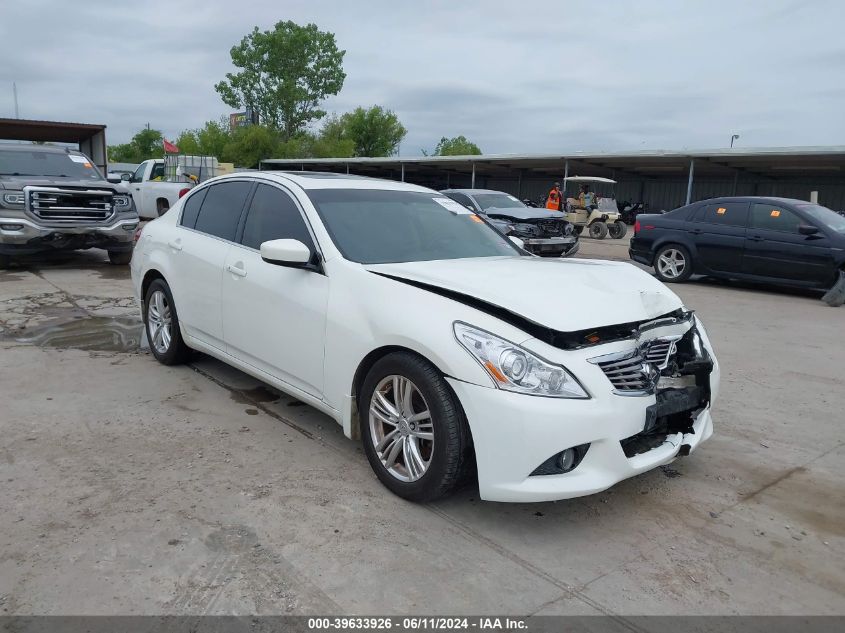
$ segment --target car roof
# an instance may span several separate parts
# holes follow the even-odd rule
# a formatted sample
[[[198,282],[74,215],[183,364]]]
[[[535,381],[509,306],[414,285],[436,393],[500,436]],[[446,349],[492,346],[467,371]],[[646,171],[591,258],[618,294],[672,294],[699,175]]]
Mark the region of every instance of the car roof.
[[[328,189],[374,189],[434,193],[438,193],[431,189],[408,183],[393,180],[372,178],[363,176],[341,174],[333,172],[291,171],[250,171],[228,174],[211,179],[206,182],[215,182],[226,179],[237,178],[255,178],[275,181],[281,184],[293,183],[305,190]]]
[[[468,195],[479,194],[498,194],[512,196],[512,194],[505,192],[497,190],[481,189],[445,189],[440,191],[443,193],[460,193]]]
[[[711,198],[698,201],[693,204],[706,203],[733,202],[761,202],[765,201],[772,202],[779,204],[797,205],[806,204],[811,204],[809,200],[794,199],[790,198],[769,196],[725,196],[723,197]]]
[[[77,149],[72,147],[52,145],[47,145],[24,143],[0,143],[0,150],[7,151],[5,150],[18,151],[53,153],[82,153]]]

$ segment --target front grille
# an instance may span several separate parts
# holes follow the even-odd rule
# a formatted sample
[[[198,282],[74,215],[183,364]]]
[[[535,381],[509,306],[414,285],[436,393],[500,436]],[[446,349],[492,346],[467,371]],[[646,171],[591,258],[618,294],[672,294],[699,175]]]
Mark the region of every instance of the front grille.
[[[110,218],[114,212],[112,199],[113,195],[112,191],[98,190],[82,190],[46,187],[26,187],[28,210],[36,217],[51,222],[88,222],[92,223],[101,222]]]
[[[558,219],[547,219],[538,221],[537,224],[546,236],[560,236],[564,235],[566,222]]]
[[[649,341],[629,352],[597,358],[593,362],[599,366],[607,377],[617,392],[631,394],[652,391],[655,387],[661,371],[667,368],[675,355],[678,337],[667,337]]]

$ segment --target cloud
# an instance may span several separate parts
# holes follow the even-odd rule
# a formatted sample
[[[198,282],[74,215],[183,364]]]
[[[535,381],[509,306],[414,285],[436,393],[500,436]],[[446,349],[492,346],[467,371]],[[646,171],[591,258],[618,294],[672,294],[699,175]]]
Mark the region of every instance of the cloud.
[[[839,1],[799,2],[777,0],[739,3],[722,0],[611,2],[532,0],[425,1],[256,0],[242,6],[218,0],[187,4],[158,0],[130,5],[103,0],[69,3],[62,0],[33,0],[0,5],[0,116],[13,116],[11,82],[17,82],[22,117],[107,123],[110,143],[124,142],[147,123],[171,137],[229,112],[212,87],[231,69],[228,50],[256,25],[265,30],[284,18],[335,32],[339,46],[346,50],[344,90],[326,102],[326,110],[342,112],[360,105],[381,104],[396,111],[409,133],[401,148],[404,156],[433,148],[441,136],[465,135],[490,153],[553,152],[726,146],[732,133],[740,133],[743,145],[845,144],[845,117],[841,117],[844,41],[839,31],[845,18],[845,4]]]

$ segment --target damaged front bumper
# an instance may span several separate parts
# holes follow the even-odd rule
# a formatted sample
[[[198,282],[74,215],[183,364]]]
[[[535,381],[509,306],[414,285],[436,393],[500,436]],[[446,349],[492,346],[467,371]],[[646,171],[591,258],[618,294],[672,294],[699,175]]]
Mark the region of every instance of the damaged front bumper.
[[[525,249],[534,254],[543,256],[567,257],[576,254],[580,246],[577,237],[572,236],[543,238],[524,238],[517,235],[523,242]]]
[[[667,463],[692,452],[713,434],[713,426],[710,411],[718,392],[719,370],[712,348],[699,321],[693,317],[688,323],[675,323],[650,332],[649,336],[695,336],[700,345],[694,358],[684,356],[690,350],[678,348],[678,367],[664,367],[653,390],[633,397],[620,394],[599,365],[589,361],[596,355],[596,348],[562,351],[535,339],[523,342],[523,346],[551,361],[560,363],[576,376],[591,396],[589,400],[570,400],[527,396],[448,379],[464,407],[475,447],[481,499],[516,502],[557,500],[592,494],[606,489],[620,481]],[[578,465],[566,472],[551,472],[540,467],[570,448],[578,450]],[[602,345],[603,351],[623,351],[633,345],[630,340]]]

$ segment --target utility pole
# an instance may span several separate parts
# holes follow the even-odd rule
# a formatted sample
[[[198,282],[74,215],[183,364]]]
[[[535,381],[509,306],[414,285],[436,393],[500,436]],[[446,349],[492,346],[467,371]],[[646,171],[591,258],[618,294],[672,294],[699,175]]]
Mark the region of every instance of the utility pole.
[[[15,118],[19,120],[19,110],[17,93],[16,84],[17,83],[13,82],[13,93],[15,113]]]
[[[730,147],[731,148],[732,148],[735,140],[737,140],[741,137],[740,136],[739,134],[734,134],[731,136]]]

